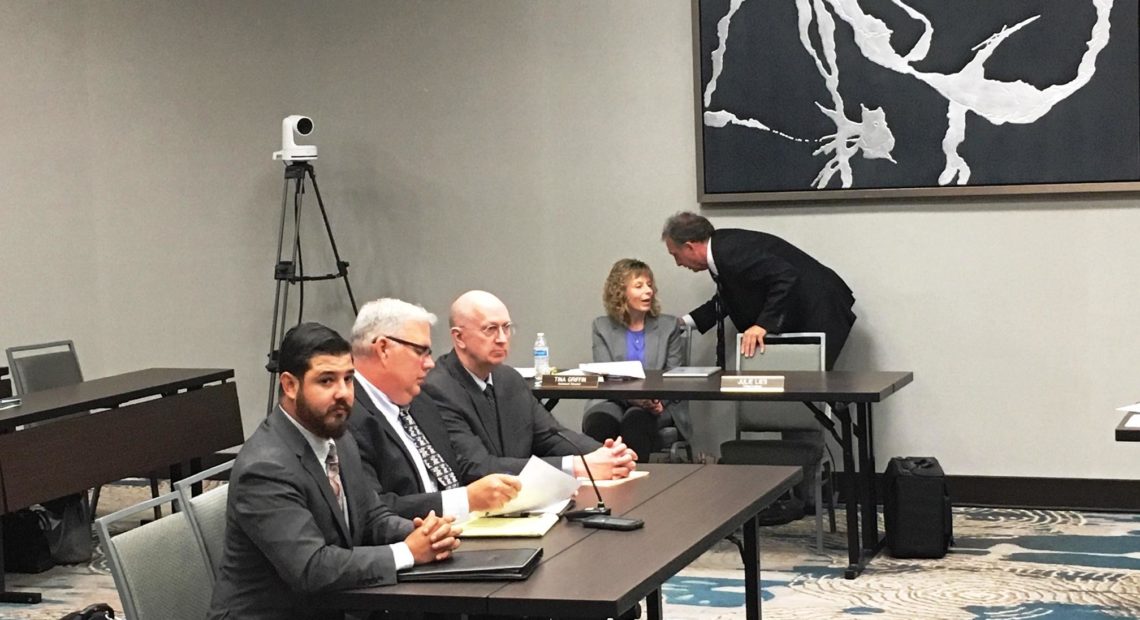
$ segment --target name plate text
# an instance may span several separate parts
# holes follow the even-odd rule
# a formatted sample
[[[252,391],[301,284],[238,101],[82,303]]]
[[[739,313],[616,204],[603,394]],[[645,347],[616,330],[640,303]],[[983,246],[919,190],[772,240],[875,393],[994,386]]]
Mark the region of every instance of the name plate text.
[[[600,376],[595,375],[591,376],[575,375],[556,375],[543,375],[541,381],[541,386],[545,388],[571,387],[576,388],[598,388]]]
[[[745,375],[730,375],[721,377],[721,392],[784,392],[785,376]]]

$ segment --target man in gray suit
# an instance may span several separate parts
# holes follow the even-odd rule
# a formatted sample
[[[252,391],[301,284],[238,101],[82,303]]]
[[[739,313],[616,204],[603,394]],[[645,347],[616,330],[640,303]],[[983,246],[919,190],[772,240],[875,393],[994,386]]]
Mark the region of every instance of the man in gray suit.
[[[209,618],[273,619],[286,618],[327,619],[344,617],[342,613],[319,609],[311,603],[314,595],[338,589],[393,584],[398,570],[447,558],[458,545],[459,528],[452,526],[452,519],[429,514],[426,518],[409,521],[393,514],[366,483],[355,441],[345,433],[353,402],[353,369],[349,344],[331,329],[312,322],[290,328],[281,345],[279,355],[281,402],[242,447],[232,471],[227,504],[224,550],[213,594]]]
[[[354,411],[349,420],[349,429],[359,445],[366,476],[385,501],[404,517],[422,516],[432,510],[441,515],[450,515],[462,520],[471,512],[499,508],[517,495],[521,485],[517,477],[496,472],[471,481],[457,477],[458,462],[439,412],[432,399],[420,391],[427,373],[435,366],[431,353],[431,328],[437,317],[420,306],[396,299],[386,298],[364,304],[359,313],[351,337],[356,374]]]
[[[486,291],[468,291],[452,304],[450,321],[453,351],[439,357],[436,366],[428,375],[423,389],[438,405],[459,460],[460,475],[467,480],[496,472],[519,473],[532,455],[541,457],[572,475],[583,477],[588,474],[578,453],[583,453],[595,478],[607,479],[627,477],[635,468],[637,455],[619,440],[608,439],[603,444],[565,428],[539,403],[517,371],[505,364],[513,328],[508,310],[498,298]]]

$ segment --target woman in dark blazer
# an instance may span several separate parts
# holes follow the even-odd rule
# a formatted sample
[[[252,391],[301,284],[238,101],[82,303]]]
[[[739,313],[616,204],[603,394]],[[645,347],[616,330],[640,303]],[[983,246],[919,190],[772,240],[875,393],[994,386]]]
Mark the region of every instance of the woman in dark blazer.
[[[639,360],[646,369],[658,370],[684,365],[686,355],[685,335],[674,316],[661,314],[653,273],[647,263],[634,259],[621,259],[613,265],[603,287],[603,303],[607,314],[593,321],[593,362],[603,362]],[[582,423],[583,432],[598,441],[621,436],[626,444],[638,454],[639,460],[645,461],[658,445],[658,428],[674,425],[685,438],[689,438],[692,431],[686,403],[654,400],[596,401],[589,402]]]

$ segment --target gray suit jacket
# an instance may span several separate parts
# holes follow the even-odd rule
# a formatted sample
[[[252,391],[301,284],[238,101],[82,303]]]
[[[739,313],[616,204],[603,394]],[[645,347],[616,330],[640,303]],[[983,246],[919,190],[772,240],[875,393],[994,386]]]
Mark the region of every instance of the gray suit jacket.
[[[677,318],[671,315],[662,314],[657,317],[645,317],[645,369],[663,370],[687,364],[687,344],[685,334],[678,324]],[[593,362],[626,361],[628,327],[614,320],[608,316],[602,316],[595,319],[592,326]],[[666,402],[666,410],[681,433],[686,438],[691,438],[692,426],[685,400]],[[595,400],[588,403],[587,408],[603,402]]]
[[[336,442],[350,521],[346,524],[333,496],[325,471],[300,433],[279,407],[265,420],[241,448],[231,474],[227,505],[224,550],[214,589],[209,618],[215,619],[342,618],[344,613],[320,610],[311,606],[314,595],[338,589],[389,584],[396,582],[395,562],[388,544],[401,541],[414,529],[411,522],[393,514],[366,483],[355,441],[348,433]]]
[[[436,367],[428,374],[423,390],[437,403],[459,461],[459,478],[468,482],[492,473],[518,474],[532,455],[541,457],[556,467],[560,467],[562,456],[591,452],[601,446],[597,441],[565,428],[534,397],[527,383],[515,369],[499,365],[491,374],[498,405],[497,417],[488,400],[452,351],[438,358]],[[495,431],[497,421],[501,434]]]

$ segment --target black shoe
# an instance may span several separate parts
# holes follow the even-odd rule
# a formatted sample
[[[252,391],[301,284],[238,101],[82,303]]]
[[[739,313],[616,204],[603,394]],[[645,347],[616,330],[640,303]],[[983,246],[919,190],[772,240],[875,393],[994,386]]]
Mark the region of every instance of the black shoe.
[[[795,498],[778,500],[757,514],[757,521],[759,525],[764,526],[780,525],[801,519],[805,514],[803,501]]]

